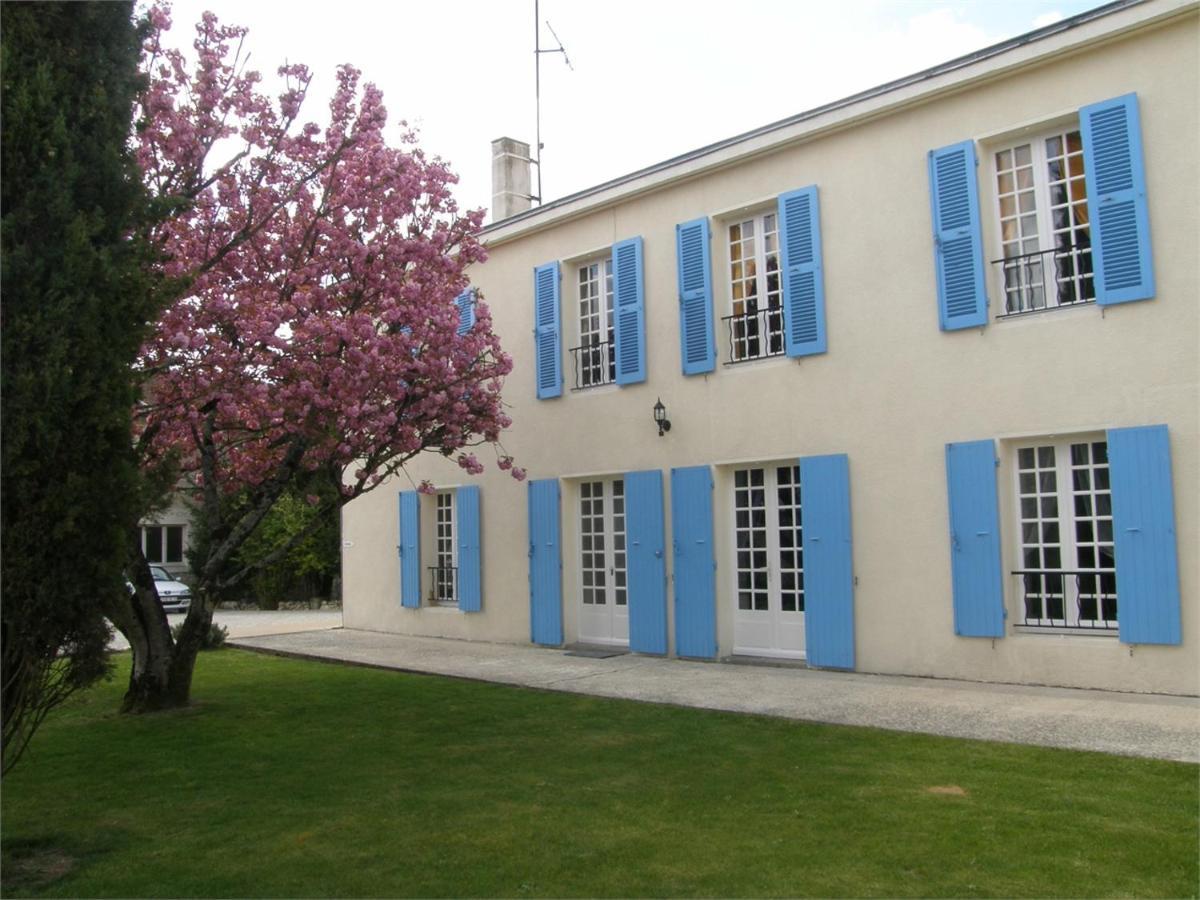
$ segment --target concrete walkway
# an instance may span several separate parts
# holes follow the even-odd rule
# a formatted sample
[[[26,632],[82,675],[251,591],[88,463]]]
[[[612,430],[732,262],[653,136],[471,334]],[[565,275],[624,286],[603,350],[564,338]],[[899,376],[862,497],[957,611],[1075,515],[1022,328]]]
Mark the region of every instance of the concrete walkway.
[[[342,628],[342,613],[340,609],[327,610],[285,610],[271,611],[249,610],[215,610],[213,623],[227,628],[229,640],[246,637]],[[129,650],[129,643],[116,629],[109,646],[114,651]],[[184,620],[186,612],[170,612],[167,620],[172,627]]]
[[[559,649],[414,637],[345,629],[238,638],[235,645],[283,654],[567,692],[949,736],[1200,762],[1200,698],[977,683],[960,681],[698,662],[630,655],[599,659],[573,656]]]

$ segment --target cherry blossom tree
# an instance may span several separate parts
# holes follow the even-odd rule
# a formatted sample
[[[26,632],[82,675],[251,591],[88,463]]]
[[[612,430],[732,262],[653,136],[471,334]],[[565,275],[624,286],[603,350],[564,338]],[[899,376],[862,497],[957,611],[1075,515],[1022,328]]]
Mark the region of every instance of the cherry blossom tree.
[[[326,478],[338,505],[360,496],[402,470],[406,462],[426,450],[453,456],[472,475],[483,470],[471,447],[491,443],[502,468],[523,479],[498,442],[509,421],[502,408],[500,385],[512,366],[494,333],[487,305],[475,296],[471,315],[455,302],[468,284],[463,270],[486,256],[476,237],[483,212],[460,212],[450,190],[457,180],[440,159],[424,154],[403,122],[393,144],[386,139],[387,114],[379,91],[350,66],[341,66],[324,126],[300,120],[311,76],[301,64],[278,69],[285,86],[275,99],[262,92],[259,75],[244,66],[245,29],[223,25],[210,13],[196,27],[194,64],[163,44],[169,12],[154,7],[143,63],[148,79],[137,130],[139,161],[151,193],[171,211],[150,238],[161,253],[162,273],[177,289],[145,345],[136,371],[143,380],[143,401],[136,411],[136,449],[145,471],[187,487],[196,508],[201,550],[192,561],[197,581],[193,601],[178,638],[173,641],[137,541],[131,541],[135,592],[111,617],[133,646],[134,661],[125,709],[142,710],[187,703],[194,665],[218,598],[253,573],[236,564],[237,552],[285,490]]]

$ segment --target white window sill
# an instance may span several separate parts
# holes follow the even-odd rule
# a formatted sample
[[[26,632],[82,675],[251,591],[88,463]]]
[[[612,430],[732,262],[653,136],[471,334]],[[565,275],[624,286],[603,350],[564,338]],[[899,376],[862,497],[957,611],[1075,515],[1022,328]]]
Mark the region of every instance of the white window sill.
[[[738,374],[745,372],[758,371],[767,368],[784,366],[790,364],[799,364],[801,358],[794,358],[784,354],[756,359],[740,360],[732,363],[727,361],[721,364],[722,371]]]
[[[1041,626],[1021,625],[1013,625],[1014,634],[1040,636],[1062,636],[1074,638],[1098,638],[1107,641],[1117,638],[1119,633],[1117,628],[1108,629],[1102,628],[1069,628],[1050,626]]]

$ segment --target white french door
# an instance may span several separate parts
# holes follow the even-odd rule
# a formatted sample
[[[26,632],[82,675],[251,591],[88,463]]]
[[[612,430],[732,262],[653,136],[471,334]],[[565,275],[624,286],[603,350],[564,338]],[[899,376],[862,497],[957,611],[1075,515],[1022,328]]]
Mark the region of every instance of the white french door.
[[[777,465],[734,470],[734,653],[783,658],[805,658],[803,535],[801,512],[801,490],[798,465]]]
[[[580,486],[580,570],[581,574],[579,640],[590,643],[629,645],[624,484],[623,479],[584,481]]]

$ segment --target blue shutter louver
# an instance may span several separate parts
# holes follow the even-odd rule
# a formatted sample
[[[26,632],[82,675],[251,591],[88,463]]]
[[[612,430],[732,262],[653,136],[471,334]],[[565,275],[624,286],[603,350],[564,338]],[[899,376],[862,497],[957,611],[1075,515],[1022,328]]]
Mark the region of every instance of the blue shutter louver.
[[[399,517],[400,539],[399,550],[401,574],[401,605],[407,608],[417,608],[421,605],[420,562],[419,494],[415,491],[404,491],[399,494]]]
[[[627,473],[624,480],[627,562],[627,583],[630,649],[636,652],[661,655],[667,653],[667,622],[663,492],[662,472],[656,470]]]
[[[999,638],[1004,636],[1004,609],[995,448],[992,440],[947,444],[945,451],[948,488],[952,586],[955,634],[962,636]]]
[[[942,330],[954,330],[987,325],[987,306],[974,143],[966,141],[930,152],[929,168],[940,326]]]
[[[459,322],[456,332],[460,336],[466,334],[473,327],[475,320],[474,308],[475,300],[475,289],[467,289],[458,295],[454,301],[459,313]]]
[[[787,355],[795,357],[822,353],[827,350],[824,307],[824,285],[822,267],[818,193],[816,185],[781,195],[778,199],[783,277],[782,281],[786,347]]]
[[[1181,644],[1180,594],[1169,436],[1167,426],[1155,426],[1113,429],[1107,432],[1117,590],[1119,637],[1126,644]]]
[[[528,514],[531,642],[555,647],[563,643],[561,580],[561,554],[559,534],[559,508],[560,492],[557,478],[528,482]]]
[[[855,662],[854,600],[848,458],[844,455],[804,457],[799,460],[801,489],[803,494],[804,538],[804,568],[806,662],[815,667],[854,669]]]
[[[638,236],[615,244],[612,250],[613,258],[614,328],[616,375],[616,382],[623,385],[644,381],[646,377],[645,324],[642,238]]]
[[[707,217],[677,225],[677,255],[680,315],[682,372],[686,375],[707,373],[714,369],[716,356],[713,322],[709,227]]]
[[[458,577],[457,582],[458,608],[465,612],[478,612],[481,608],[481,596],[480,487],[472,485],[457,489],[455,498],[458,563]]]
[[[1155,290],[1150,247],[1149,225],[1139,111],[1136,93],[1081,108],[1080,115],[1088,209],[1090,214],[1094,281],[1097,304],[1107,305],[1153,298]]]
[[[717,654],[715,607],[715,562],[713,536],[712,500],[713,480],[707,465],[672,469],[671,486],[675,606],[676,654],[683,657],[712,658]]]
[[[555,261],[536,268],[534,273],[536,382],[538,400],[561,396],[562,388],[560,333],[560,276],[559,263]]]

